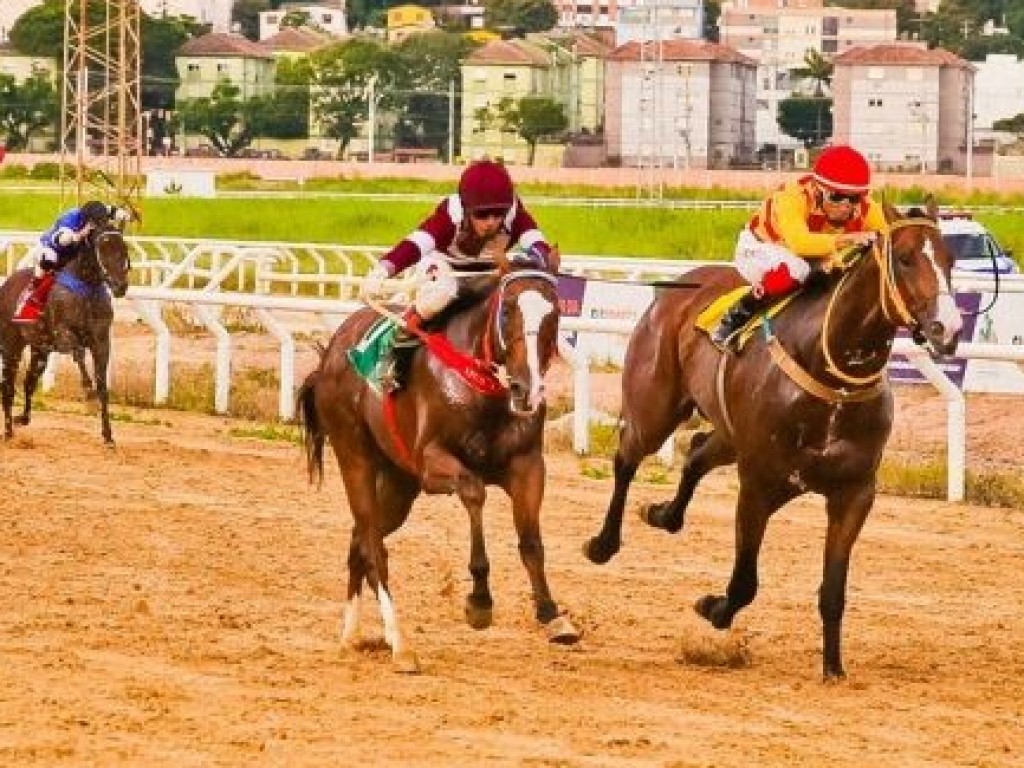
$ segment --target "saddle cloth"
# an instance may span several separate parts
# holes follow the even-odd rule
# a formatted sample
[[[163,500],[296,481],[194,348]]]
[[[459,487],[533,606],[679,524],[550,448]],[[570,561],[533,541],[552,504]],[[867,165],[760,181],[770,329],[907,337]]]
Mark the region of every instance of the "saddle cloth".
[[[722,317],[734,304],[751,291],[751,286],[741,286],[715,298],[698,316],[695,322],[695,326],[710,336],[717,327]],[[736,343],[737,349],[742,349],[757,330],[761,323],[763,318],[772,318],[778,315],[795,297],[798,293],[792,293],[776,303],[769,307],[767,311],[759,313],[746,323],[738,334]]]
[[[347,352],[349,360],[358,374],[370,383],[379,386],[381,372],[379,369],[381,360],[392,346],[398,328],[396,322],[386,317],[382,317],[370,325],[358,343]]]

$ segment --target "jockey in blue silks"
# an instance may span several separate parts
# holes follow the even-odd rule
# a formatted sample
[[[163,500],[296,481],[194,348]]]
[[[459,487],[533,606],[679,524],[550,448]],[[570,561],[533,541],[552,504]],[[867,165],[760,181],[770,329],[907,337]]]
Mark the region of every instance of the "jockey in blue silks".
[[[78,256],[83,242],[94,229],[106,226],[111,222],[124,223],[132,217],[129,211],[94,200],[62,213],[53,224],[40,236],[39,257],[34,269],[32,279],[20,298],[13,320],[20,323],[33,323],[40,319],[57,272]]]

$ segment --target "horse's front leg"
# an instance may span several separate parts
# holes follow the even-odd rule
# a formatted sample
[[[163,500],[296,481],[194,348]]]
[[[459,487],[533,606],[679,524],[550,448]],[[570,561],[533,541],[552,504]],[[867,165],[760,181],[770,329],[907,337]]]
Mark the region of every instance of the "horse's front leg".
[[[511,461],[505,489],[512,501],[514,522],[518,534],[520,555],[528,574],[531,583],[537,621],[546,626],[549,641],[566,644],[575,643],[581,636],[566,614],[559,614],[556,603],[551,596],[545,573],[543,544],[540,527],[540,514],[545,484],[545,465],[542,453],[539,449],[528,454],[517,456]]]
[[[853,487],[845,488],[829,494],[827,498],[828,526],[827,530],[822,585],[819,592],[819,611],[823,625],[823,676],[826,681],[844,679],[845,673],[841,656],[841,634],[850,557],[853,546],[874,503],[875,487],[873,481]]]
[[[18,422],[23,425],[28,425],[31,420],[32,400],[40,379],[45,371],[51,350],[44,348],[31,347],[31,353],[24,383],[24,400],[22,413]]]
[[[493,599],[489,584],[490,565],[486,550],[483,527],[483,507],[486,496],[485,485],[474,475],[467,475],[459,486],[458,494],[469,515],[471,543],[469,569],[473,582],[473,589],[466,599],[465,612],[467,622],[473,629],[485,629],[491,625],[493,616]]]
[[[107,376],[110,352],[109,327],[106,334],[98,336],[99,340],[92,345],[90,350],[92,355],[95,378],[95,387],[100,410],[101,426],[101,432],[105,444],[110,447],[114,447],[109,411],[109,397]]]
[[[725,595],[707,595],[697,601],[694,609],[717,629],[726,629],[730,627],[736,614],[755,599],[759,586],[758,573],[758,559],[769,517],[791,497],[792,493],[782,488],[772,486],[762,478],[745,476],[741,469],[741,480],[736,512],[735,533],[735,558],[733,570]]]
[[[4,415],[4,435],[7,440],[13,438],[13,407],[17,373],[21,356],[22,348],[16,350],[8,350],[3,359],[2,380],[0,384],[0,394]]]

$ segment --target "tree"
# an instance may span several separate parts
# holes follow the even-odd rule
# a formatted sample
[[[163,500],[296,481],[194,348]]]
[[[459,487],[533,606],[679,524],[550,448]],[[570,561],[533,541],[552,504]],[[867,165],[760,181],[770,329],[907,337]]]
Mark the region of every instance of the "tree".
[[[829,98],[801,97],[792,97],[779,102],[777,123],[784,133],[802,142],[807,149],[821,145],[831,136],[833,127],[831,106],[833,100]]]
[[[807,49],[804,56],[803,66],[791,69],[790,74],[792,78],[803,80],[810,80],[814,82],[814,96],[821,99],[824,95],[823,87],[831,84],[834,68],[833,64],[818,51],[814,49]]]
[[[433,32],[409,36],[394,49],[399,62],[398,71],[405,75],[398,85],[404,93],[404,102],[396,129],[396,142],[404,146],[418,146],[433,147],[443,152],[447,145],[449,109],[455,109],[455,124],[460,125],[461,101],[456,90],[456,105],[449,105],[449,85],[459,79],[461,62],[478,45],[464,35],[444,32]]]
[[[46,129],[56,128],[56,122],[59,112],[59,106],[57,94],[46,74],[42,72],[37,72],[19,85],[11,75],[0,74],[0,129],[6,137],[5,145],[8,150],[17,151],[27,147],[32,136],[37,133]]]
[[[509,97],[501,99],[492,110],[478,110],[475,116],[484,128],[495,124],[502,130],[518,134],[528,145],[527,163],[532,166],[535,156],[536,146],[540,139],[554,137],[564,132],[568,126],[568,118],[563,105],[547,97],[526,96],[516,101]]]
[[[1024,140],[1024,113],[1019,113],[1013,117],[1000,119],[993,122],[993,129],[999,131],[1003,131],[1015,133],[1020,140]]]
[[[290,10],[284,14],[279,24],[280,28],[300,28],[309,25],[311,21],[311,17],[309,12],[301,10]]]
[[[272,96],[261,98],[253,107],[260,115],[260,135],[283,139],[309,137],[310,95],[311,68],[308,59],[298,59],[294,60],[282,59],[278,64],[275,77],[275,90]]]
[[[240,88],[227,80],[220,80],[209,97],[186,100],[179,104],[179,117],[185,129],[197,132],[206,137],[221,156],[233,157],[242,149],[250,145],[260,128],[259,108],[265,105],[261,99],[255,99],[245,102],[239,100]]]
[[[312,57],[311,97],[313,114],[325,136],[339,141],[338,154],[340,159],[369,116],[371,95],[379,106],[385,109],[393,108],[398,102],[395,84],[399,80],[396,55],[371,39],[355,38],[338,45],[315,52]]]
[[[528,32],[548,31],[558,22],[558,13],[550,0],[488,0],[485,5],[484,19],[486,28],[521,36]]]
[[[704,7],[703,37],[712,42],[719,42],[720,30],[718,24],[721,12],[721,0],[706,0]]]
[[[231,13],[232,22],[238,25],[242,35],[254,41],[259,39],[259,13],[273,9],[269,0],[234,0]]]

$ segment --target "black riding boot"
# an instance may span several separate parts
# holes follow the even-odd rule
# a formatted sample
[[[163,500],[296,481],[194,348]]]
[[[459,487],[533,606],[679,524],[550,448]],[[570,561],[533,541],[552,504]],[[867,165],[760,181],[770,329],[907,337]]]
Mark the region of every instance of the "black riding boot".
[[[753,317],[759,312],[767,308],[771,301],[770,297],[756,296],[752,293],[748,293],[732,306],[721,319],[720,323],[711,336],[712,342],[722,350],[734,349],[736,345],[734,335]]]
[[[402,389],[406,384],[416,349],[420,343],[420,339],[415,335],[403,329],[398,331],[385,357],[381,379],[381,386],[389,393],[395,393]]]

